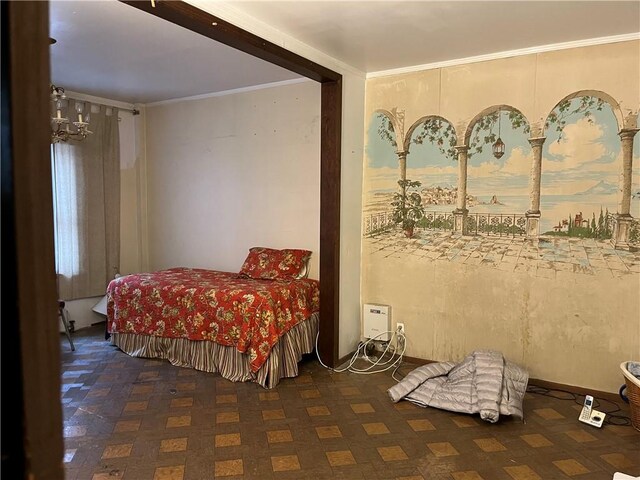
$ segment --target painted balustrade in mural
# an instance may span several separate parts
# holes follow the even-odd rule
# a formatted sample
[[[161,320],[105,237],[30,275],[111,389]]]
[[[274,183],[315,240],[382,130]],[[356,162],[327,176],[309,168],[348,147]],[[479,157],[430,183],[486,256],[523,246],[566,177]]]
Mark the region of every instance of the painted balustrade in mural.
[[[522,237],[526,235],[527,214],[495,214],[487,212],[483,213],[468,213],[466,219],[465,231],[467,235],[476,236]],[[546,236],[566,236],[604,240],[611,239],[616,221],[616,214],[607,213],[597,218],[593,217],[589,220],[582,218],[580,214],[574,216],[569,214],[567,222],[564,222],[552,232],[546,232]],[[395,219],[393,211],[385,211],[366,215],[363,220],[363,235],[368,236],[373,236],[399,228],[398,223]],[[416,230],[454,231],[454,212],[432,211],[427,210],[422,218],[414,225]],[[629,234],[629,244],[640,247],[640,219],[632,219]]]
[[[370,236],[390,230],[395,224],[392,211],[387,211],[383,212],[379,212],[365,216],[363,223],[363,232],[365,236]]]
[[[454,216],[452,212],[448,212],[426,211],[423,218],[416,225],[418,229],[431,230],[438,230],[453,231],[454,227]]]
[[[640,219],[633,219],[630,226],[629,231],[629,236],[628,243],[636,248],[640,248]]]
[[[481,235],[505,237],[525,236],[526,232],[526,216],[523,214],[502,214],[480,213],[469,213],[466,218],[466,234],[471,235]]]

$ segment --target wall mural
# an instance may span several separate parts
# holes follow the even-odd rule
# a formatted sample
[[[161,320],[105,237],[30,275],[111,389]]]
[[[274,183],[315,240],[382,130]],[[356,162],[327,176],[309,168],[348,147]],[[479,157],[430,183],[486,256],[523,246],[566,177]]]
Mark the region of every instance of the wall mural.
[[[572,96],[560,102],[549,114],[544,125],[542,138],[532,138],[530,123],[516,108],[506,105],[489,107],[470,122],[467,132],[459,132],[444,118],[433,116],[422,117],[405,131],[403,112],[396,110],[374,112],[367,129],[363,232],[371,254],[401,257],[406,254],[427,261],[442,260],[498,268],[502,270],[534,272],[539,276],[554,278],[557,271],[568,271],[578,274],[620,276],[640,273],[640,174],[638,170],[640,143],[630,134],[620,135],[620,127],[610,103],[592,94]],[[624,171],[624,141],[633,156],[633,170]]]

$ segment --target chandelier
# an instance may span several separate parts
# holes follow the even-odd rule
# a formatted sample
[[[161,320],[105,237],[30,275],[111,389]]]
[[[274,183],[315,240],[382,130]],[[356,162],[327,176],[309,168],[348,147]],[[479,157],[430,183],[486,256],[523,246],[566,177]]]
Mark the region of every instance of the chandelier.
[[[66,142],[70,140],[80,141],[85,139],[88,135],[92,133],[89,129],[90,115],[90,111],[84,115],[85,103],[80,101],[75,101],[75,112],[77,116],[77,121],[71,121],[65,115],[65,111],[67,102],[64,88],[53,85],[50,85],[52,103],[55,110],[55,116],[51,118],[51,143]],[[71,125],[76,127],[72,129]]]

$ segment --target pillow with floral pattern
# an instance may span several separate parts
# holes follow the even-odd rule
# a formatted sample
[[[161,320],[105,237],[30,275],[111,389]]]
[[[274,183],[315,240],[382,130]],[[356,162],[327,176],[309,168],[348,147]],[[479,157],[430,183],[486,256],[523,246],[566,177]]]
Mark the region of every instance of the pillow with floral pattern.
[[[246,276],[257,279],[281,279],[288,280],[298,278],[306,267],[307,262],[312,252],[307,250],[299,249],[283,249],[279,250],[265,247],[252,247],[249,251],[249,253],[245,260],[239,273]]]

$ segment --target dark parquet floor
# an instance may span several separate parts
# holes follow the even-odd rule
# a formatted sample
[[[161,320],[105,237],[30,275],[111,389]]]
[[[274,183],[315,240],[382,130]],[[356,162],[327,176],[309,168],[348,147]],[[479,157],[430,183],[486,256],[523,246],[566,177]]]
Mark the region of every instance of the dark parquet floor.
[[[104,340],[104,325],[81,330],[75,333],[76,352],[71,352],[66,338],[61,335],[63,384],[61,394],[64,416],[66,480],[112,480],[119,477],[130,480],[203,480],[221,477],[255,479],[351,479],[548,480],[568,478],[610,480],[617,471],[640,476],[640,433],[630,426],[605,425],[601,430],[577,422],[580,406],[573,401],[527,393],[524,403],[525,421],[503,417],[496,425],[483,422],[479,417],[417,407],[405,401],[393,405],[385,391],[396,382],[386,373],[366,376],[326,371],[312,356],[303,360],[299,377],[282,381],[273,391],[250,383],[233,383],[213,374],[172,366],[168,362],[129,357]],[[405,365],[400,372],[405,375],[414,367]],[[623,414],[629,415],[628,406],[621,404]]]

